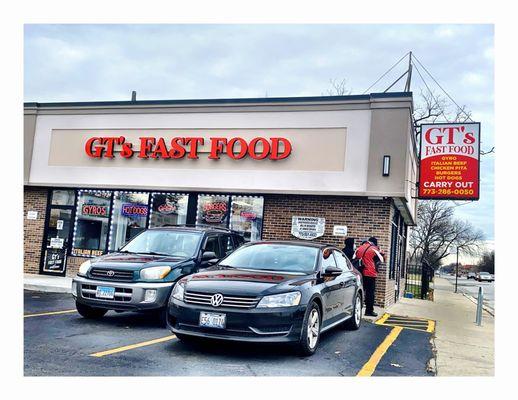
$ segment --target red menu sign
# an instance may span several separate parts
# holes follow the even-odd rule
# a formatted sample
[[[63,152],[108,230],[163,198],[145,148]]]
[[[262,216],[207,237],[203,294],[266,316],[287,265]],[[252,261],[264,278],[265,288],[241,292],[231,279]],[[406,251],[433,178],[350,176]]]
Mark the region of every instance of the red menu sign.
[[[480,123],[449,123],[447,124],[430,124],[421,126],[420,168],[419,179],[419,189],[418,198],[423,199],[458,200],[479,200],[479,170],[480,148]]]

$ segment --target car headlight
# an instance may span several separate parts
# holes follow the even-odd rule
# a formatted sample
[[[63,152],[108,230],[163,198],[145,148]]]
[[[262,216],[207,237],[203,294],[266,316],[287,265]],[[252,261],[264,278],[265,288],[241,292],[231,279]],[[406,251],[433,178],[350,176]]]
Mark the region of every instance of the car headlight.
[[[267,308],[284,307],[295,306],[299,305],[301,297],[301,293],[297,291],[292,292],[275,295],[266,296],[262,298],[257,306],[259,308]]]
[[[182,301],[183,301],[184,297],[185,282],[184,281],[180,281],[175,284],[175,285],[172,292],[171,297],[172,298]]]
[[[157,267],[153,267],[145,268],[140,271],[140,276],[142,279],[149,280],[160,280],[164,278],[168,275],[171,270],[171,267],[167,266],[159,266]]]
[[[80,265],[79,270],[77,275],[82,276],[86,276],[91,266],[91,261],[89,260],[87,260]]]

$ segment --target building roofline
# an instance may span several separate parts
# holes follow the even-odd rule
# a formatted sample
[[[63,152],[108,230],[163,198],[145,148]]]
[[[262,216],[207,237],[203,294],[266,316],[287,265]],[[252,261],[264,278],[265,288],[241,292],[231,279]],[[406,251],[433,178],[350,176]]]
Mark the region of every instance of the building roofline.
[[[133,106],[188,105],[224,105],[247,104],[265,104],[288,103],[341,102],[356,101],[368,101],[376,99],[411,98],[413,92],[391,92],[387,93],[376,93],[357,95],[333,96],[316,96],[294,97],[236,98],[206,99],[161,100],[112,101],[71,102],[47,102],[43,103],[37,102],[24,102],[24,108],[43,108],[84,107],[102,107]]]

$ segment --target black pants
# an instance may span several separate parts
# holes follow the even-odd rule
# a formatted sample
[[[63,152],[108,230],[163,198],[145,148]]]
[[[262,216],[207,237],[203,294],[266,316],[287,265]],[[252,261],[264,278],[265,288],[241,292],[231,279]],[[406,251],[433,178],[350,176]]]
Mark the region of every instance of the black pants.
[[[374,311],[374,307],[375,291],[376,278],[372,277],[363,276],[363,286],[365,293],[365,302],[366,308],[365,312],[370,313]]]

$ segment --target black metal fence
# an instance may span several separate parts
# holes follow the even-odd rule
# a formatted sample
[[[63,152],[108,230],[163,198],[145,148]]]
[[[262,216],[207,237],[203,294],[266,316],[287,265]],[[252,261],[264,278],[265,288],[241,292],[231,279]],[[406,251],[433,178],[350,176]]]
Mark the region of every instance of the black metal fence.
[[[424,266],[421,264],[416,264],[408,263],[406,271],[405,294],[404,292],[405,297],[424,299],[431,299],[432,291],[430,288],[430,283],[433,279],[433,271],[430,267]]]

